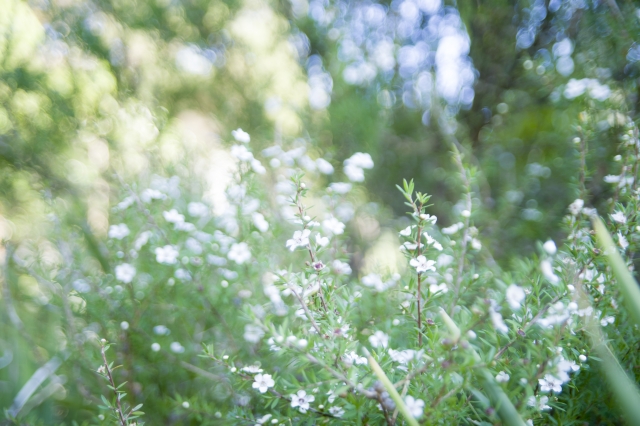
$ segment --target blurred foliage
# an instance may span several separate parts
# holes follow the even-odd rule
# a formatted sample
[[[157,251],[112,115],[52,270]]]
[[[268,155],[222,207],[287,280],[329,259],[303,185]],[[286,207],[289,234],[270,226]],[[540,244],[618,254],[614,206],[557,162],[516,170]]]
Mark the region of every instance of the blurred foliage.
[[[602,212],[611,212],[622,193],[602,180],[627,164],[614,160],[629,120],[637,122],[640,23],[633,2],[549,2],[542,17],[539,1],[438,2],[438,14],[458,14],[470,42],[474,97],[470,103],[453,104],[434,91],[418,105],[405,97],[407,82],[426,69],[436,88],[437,70],[432,64],[405,76],[398,65],[358,85],[344,78],[348,66],[342,51],[349,27],[356,27],[348,11],[375,3],[327,1],[81,0],[0,0],[0,237],[3,241],[4,284],[0,350],[14,355],[10,366],[0,369],[0,406],[7,408],[36,369],[55,356],[65,360],[66,390],[32,408],[28,425],[95,421],[95,401],[86,388],[99,388],[97,352],[60,349],[59,341],[78,342],[76,334],[97,324],[122,346],[119,363],[136,372],[136,382],[129,383],[131,396],[141,395],[135,383],[145,383],[145,406],[151,424],[217,424],[210,416],[228,403],[208,400],[224,383],[212,384],[198,375],[205,365],[181,370],[148,350],[148,333],[161,317],[175,320],[174,335],[198,335],[198,340],[231,347],[241,324],[226,325],[214,306],[240,307],[239,298],[166,287],[152,298],[163,301],[180,300],[180,305],[103,305],[101,293],[66,298],[78,271],[95,278],[94,287],[103,279],[113,281],[114,248],[104,241],[114,217],[111,208],[128,195],[122,181],[137,191],[153,181],[155,173],[180,176],[188,196],[210,198],[215,211],[233,162],[227,153],[226,135],[238,126],[250,130],[254,152],[272,145],[305,147],[309,156],[326,158],[336,167],[355,152],[369,152],[376,165],[351,200],[361,221],[348,225],[353,234],[347,245],[356,275],[370,267],[367,258],[386,234],[405,224],[403,199],[394,186],[404,178],[415,178],[416,186],[438,200],[432,208],[444,228],[459,221],[461,183],[451,156],[451,143],[459,147],[467,164],[479,172],[473,189],[474,222],[494,266],[529,271],[537,265],[538,241],[550,238],[560,241],[573,231],[563,220],[569,204],[578,197]],[[599,375],[584,373],[559,398],[567,418],[597,424],[616,423],[612,403],[599,390]],[[638,332],[624,328],[614,346],[626,365],[635,365]],[[611,91],[608,96],[566,95],[572,80],[589,78]],[[322,108],[313,105],[312,67],[323,80],[330,99]],[[32,272],[11,260],[15,251],[27,250],[44,269]],[[270,248],[246,228],[241,232],[255,239],[254,252],[264,250],[263,264],[278,265],[282,259],[269,257]],[[196,415],[190,418],[180,407],[182,395],[199,396]],[[381,297],[361,309],[364,316],[375,317],[385,311],[386,301]],[[571,73],[562,68],[558,43],[570,39]],[[144,208],[118,220],[145,228]],[[174,314],[173,309],[194,309],[198,324],[179,323],[190,316]],[[399,1],[381,2],[389,16],[401,16]],[[395,50],[416,35],[401,36],[393,26]],[[38,289],[51,280],[64,283],[43,296]],[[139,334],[114,331],[125,318]],[[343,179],[337,174],[317,177],[321,186]],[[150,274],[158,267],[152,258],[140,260]],[[320,18],[319,6],[334,13],[333,21]],[[169,201],[150,213],[160,219],[160,210],[172,207]],[[258,283],[262,277],[258,270],[245,272]],[[171,274],[162,272],[153,279],[165,282]],[[564,425],[561,408],[552,413]],[[424,13],[418,26],[426,28],[428,20]],[[275,194],[255,195],[271,202]],[[243,346],[239,356],[255,354]],[[533,31],[533,42],[521,41]],[[578,396],[588,402],[576,406]]]

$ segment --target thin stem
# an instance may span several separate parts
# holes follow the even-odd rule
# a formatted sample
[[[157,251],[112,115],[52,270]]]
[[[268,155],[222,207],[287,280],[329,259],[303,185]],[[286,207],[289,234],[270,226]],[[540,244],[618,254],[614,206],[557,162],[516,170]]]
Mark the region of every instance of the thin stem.
[[[308,318],[312,324],[312,325],[319,335],[322,336],[322,333],[320,329],[314,319],[306,304],[302,298],[295,290],[291,285],[289,288],[291,291],[293,293],[300,303]]]
[[[417,314],[418,336],[418,346],[421,347],[422,345],[422,325],[421,302],[421,288],[422,274],[418,272],[418,276],[417,293]],[[421,246],[422,230],[422,226],[420,225],[418,226],[417,241],[417,255],[420,256],[421,254]],[[422,209],[420,207],[418,210],[419,215]]]
[[[128,426],[124,417],[120,399],[120,394],[117,389],[115,383],[113,379],[111,370],[108,363],[105,352],[105,348],[104,343],[101,347],[101,352],[104,364],[107,377],[116,397],[117,409],[119,420],[122,426]]]
[[[460,152],[454,147],[454,159],[459,170],[466,192],[466,209],[469,214],[465,217],[463,237],[462,237],[456,281],[454,292],[454,296],[451,303],[450,312],[452,316],[455,307],[460,297],[460,288],[462,283],[467,247],[469,236],[470,215],[472,207],[471,194],[471,185],[465,168],[463,164]]]

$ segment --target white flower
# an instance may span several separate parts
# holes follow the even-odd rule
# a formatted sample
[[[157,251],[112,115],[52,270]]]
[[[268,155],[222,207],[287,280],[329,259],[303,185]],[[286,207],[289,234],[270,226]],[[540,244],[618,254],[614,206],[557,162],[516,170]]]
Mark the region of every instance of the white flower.
[[[344,233],[345,225],[336,218],[334,217],[330,217],[322,222],[322,226],[326,233],[335,235],[339,235]]]
[[[553,268],[551,262],[547,259],[546,259],[541,262],[540,266],[542,273],[549,282],[553,284],[557,284],[559,281],[559,277],[554,273]]]
[[[330,190],[338,194],[344,194],[348,193],[351,189],[352,188],[352,184],[351,183],[343,182],[336,182],[330,184],[329,187]]]
[[[336,274],[341,275],[349,275],[353,272],[349,264],[345,262],[343,262],[339,260],[334,260],[332,263],[332,268]]]
[[[317,233],[315,238],[316,242],[316,244],[322,247],[326,247],[329,243],[329,238],[327,237],[322,237],[321,234]]]
[[[353,181],[354,182],[360,182],[364,181],[364,170],[360,168],[350,165],[348,165],[344,167],[344,172],[349,180]]]
[[[186,269],[180,268],[175,271],[175,277],[182,281],[191,281],[192,278],[190,273]]]
[[[245,326],[243,337],[247,342],[254,343],[258,343],[264,335],[265,333],[261,328],[255,325],[249,324]]]
[[[397,351],[393,349],[389,349],[388,353],[392,360],[401,364],[406,364],[410,361],[416,357],[416,351],[408,349],[406,350]]]
[[[262,373],[264,371],[259,366],[255,365],[249,365],[251,366],[246,366],[241,368],[241,370],[250,374]]]
[[[198,202],[190,202],[188,205],[187,209],[190,216],[197,217],[202,217],[206,216],[208,212],[208,208],[205,204]]]
[[[423,236],[424,235],[427,241],[428,246],[429,245],[433,245],[433,247],[439,251],[442,251],[443,249],[442,245],[436,240],[429,235],[428,233],[424,232]],[[477,248],[478,249],[481,247]]]
[[[602,327],[604,327],[608,325],[609,324],[613,324],[615,321],[615,317],[613,316],[605,316],[600,322]]]
[[[617,183],[619,182],[621,177],[617,175],[608,175],[603,178],[604,182],[609,183]]]
[[[411,226],[406,227],[406,228],[399,232],[399,235],[404,236],[410,236],[412,232],[412,226]]]
[[[551,391],[559,394],[562,390],[562,381],[559,379],[547,373],[543,379],[539,379],[540,391],[545,393]]]
[[[254,159],[253,155],[245,146],[241,145],[233,145],[231,148],[231,155],[241,161],[245,162],[249,162],[253,160]]]
[[[203,250],[202,246],[200,242],[194,238],[189,237],[185,242],[185,247],[192,252],[197,255],[201,254]]]
[[[175,247],[171,245],[166,245],[163,247],[159,247],[155,249],[156,259],[157,263],[168,264],[175,264],[179,253]]]
[[[585,355],[581,354],[579,357],[579,359],[581,362],[585,362],[587,361],[587,357]]]
[[[615,221],[622,224],[625,224],[627,220],[626,215],[623,213],[625,212],[617,211],[611,215],[611,218]]]
[[[355,364],[360,365],[365,365],[369,364],[367,358],[358,355],[355,351],[350,351],[352,352],[345,353],[342,358],[345,363],[351,365]],[[329,402],[333,402],[334,401],[330,398]]]
[[[500,371],[496,376],[496,381],[500,383],[505,383],[509,381],[510,377],[511,376],[503,371]]]
[[[434,295],[438,293],[443,293],[441,294],[447,293],[449,289],[448,288],[447,284],[443,282],[444,283],[438,284],[430,284],[429,289],[430,293]]]
[[[129,235],[130,231],[127,225],[123,223],[116,225],[111,225],[109,229],[108,234],[109,238],[114,238],[120,240]]]
[[[584,205],[584,201],[581,199],[577,199],[572,203],[568,207],[570,212],[573,216],[577,216],[580,212],[582,209]]]
[[[136,274],[136,268],[130,264],[124,263],[115,267],[115,271],[116,279],[124,283],[130,283],[133,279]]]
[[[232,131],[231,133],[234,139],[239,142],[244,143],[249,143],[250,141],[250,136],[248,133],[244,131],[240,128],[237,129]]]
[[[341,417],[345,414],[345,410],[341,407],[338,406],[334,406],[329,408],[329,413],[335,417]]]
[[[290,394],[291,400],[291,407],[293,408],[298,407],[301,413],[306,413],[310,406],[310,402],[313,402],[316,398],[312,395],[307,395],[304,390],[300,390],[295,394]]]
[[[172,342],[170,346],[170,350],[175,353],[181,353],[185,352],[185,348],[178,342]]]
[[[152,231],[143,231],[138,237],[135,241],[134,244],[134,248],[137,252],[138,251],[147,243],[149,239],[152,235]]]
[[[143,202],[148,203],[155,199],[165,199],[166,195],[159,191],[154,189],[149,188],[147,189],[146,189],[142,192],[140,197]]]
[[[423,400],[413,398],[411,395],[406,396],[404,401],[409,411],[413,417],[418,418],[422,416],[425,404]]]
[[[618,233],[618,242],[622,249],[625,250],[629,245],[627,238],[619,232]]]
[[[320,173],[328,175],[332,174],[334,172],[334,168],[333,167],[329,162],[322,158],[318,158],[316,161],[316,165]]]
[[[389,336],[385,333],[379,330],[369,337],[369,341],[374,348],[382,347],[386,348],[388,345]]]
[[[345,165],[353,165],[353,166],[365,169],[370,169],[374,167],[374,163],[371,156],[367,153],[357,152],[349,158],[344,161]]]
[[[154,334],[159,335],[169,335],[170,333],[170,331],[166,326],[162,325],[156,325],[158,326],[154,326],[153,330]]]
[[[516,310],[520,308],[522,303],[525,298],[525,293],[523,289],[517,285],[511,284],[506,291],[506,299],[508,303],[512,310]]]
[[[151,345],[151,348],[153,352],[158,352],[161,348],[160,344],[159,344],[156,342]]]
[[[537,400],[535,396],[530,396],[527,402],[527,405],[534,407],[541,411],[551,409],[551,407],[547,405],[549,398],[545,396],[540,397],[540,400]]]
[[[543,248],[549,255],[553,255],[556,253],[557,249],[556,245],[555,245],[554,241],[550,240],[548,240],[543,244]]]
[[[227,255],[228,259],[233,261],[239,264],[243,264],[251,258],[251,252],[246,242],[242,242],[240,243],[234,243],[231,247]]]
[[[257,417],[255,426],[260,426],[265,424],[271,419],[272,415],[271,414],[267,414],[258,419]],[[272,423],[276,424],[277,422],[276,418],[275,420],[274,418],[275,422],[273,420]]]
[[[442,233],[446,235],[452,235],[454,234],[463,228],[464,228],[464,223],[460,222],[458,222],[446,228],[442,228]]]
[[[496,302],[492,300],[489,312],[492,323],[495,329],[499,332],[506,334],[508,331],[508,327],[504,322],[501,314],[495,310]]]
[[[309,245],[309,236],[311,232],[309,229],[305,229],[301,231],[295,231],[293,235],[292,239],[287,240],[286,247],[290,249],[290,251],[294,251],[298,247],[305,247]]]
[[[328,397],[327,399],[329,403],[333,403],[338,395],[334,390],[329,390],[327,393]]]
[[[269,224],[261,213],[255,212],[252,215],[253,224],[259,231],[264,233],[264,232],[268,231],[269,227]]]
[[[410,260],[410,265],[416,268],[416,272],[419,273],[425,272],[430,270],[435,272],[435,266],[436,262],[432,260],[427,260],[425,256],[421,255],[416,258]]]
[[[128,330],[130,326],[128,322],[126,321],[122,321],[120,324],[121,329],[126,330]]]
[[[172,210],[163,212],[163,215],[166,221],[172,223],[176,224],[180,224],[184,222],[184,215],[180,214],[176,209],[170,209]]]
[[[259,160],[258,160],[254,158],[254,159],[251,160],[251,166],[254,172],[261,175],[266,173],[266,169]]]
[[[257,374],[254,379],[255,380],[252,386],[254,389],[258,389],[261,394],[267,392],[268,388],[273,387],[275,383],[270,374]]]

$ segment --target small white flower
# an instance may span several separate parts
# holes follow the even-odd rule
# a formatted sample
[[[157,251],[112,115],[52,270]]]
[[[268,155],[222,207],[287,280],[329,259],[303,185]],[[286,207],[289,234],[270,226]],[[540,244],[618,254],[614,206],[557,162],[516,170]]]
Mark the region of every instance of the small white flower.
[[[317,233],[315,238],[316,242],[316,244],[322,247],[326,247],[329,243],[329,238],[327,237],[322,237],[321,234]]]
[[[374,348],[382,347],[386,348],[388,345],[389,336],[385,333],[383,331],[377,330],[373,335],[369,337],[369,341]]]
[[[262,373],[264,371],[259,366],[255,365],[249,365],[251,366],[246,366],[241,368],[241,370],[250,374]]]
[[[201,254],[203,250],[202,246],[200,242],[194,238],[190,237],[185,242],[185,247],[192,252],[197,255]]]
[[[129,323],[126,321],[122,321],[120,325],[121,329],[124,330],[128,330],[129,328]]]
[[[227,255],[228,259],[233,261],[239,264],[243,264],[251,258],[251,252],[246,242],[242,242],[240,243],[234,243],[231,247]]]
[[[508,333],[508,327],[504,322],[503,318],[501,314],[495,310],[495,301],[492,301],[489,311],[490,317],[493,325],[496,330],[504,334]]]
[[[124,263],[115,267],[115,271],[116,279],[124,283],[130,283],[136,275],[136,268],[130,264]]]
[[[349,275],[353,272],[349,264],[345,262],[343,262],[339,260],[334,260],[332,263],[332,268],[336,274],[341,275]]]
[[[182,404],[182,407],[186,409],[188,409],[190,407],[190,403],[188,401],[184,401]]]
[[[541,411],[551,409],[551,407],[547,405],[549,398],[546,396],[542,396],[538,401],[535,396],[530,396],[527,402],[527,405],[534,407]],[[531,425],[533,424],[532,422]]]
[[[360,182],[364,181],[364,170],[361,168],[351,165],[345,165],[344,170],[344,172],[347,177],[347,178],[353,182]]]
[[[559,394],[562,390],[562,381],[559,379],[547,373],[543,379],[539,379],[540,391],[545,393],[551,391]]]
[[[556,245],[555,245],[554,241],[550,240],[548,240],[543,244],[543,248],[549,255],[553,255],[556,253],[557,249]]]
[[[259,231],[264,233],[264,232],[268,231],[269,227],[269,224],[261,213],[255,212],[252,215],[253,224]]]
[[[152,231],[143,231],[138,237],[135,241],[134,244],[134,248],[137,252],[138,251],[147,243],[149,239],[152,235]]]
[[[419,273],[425,272],[430,270],[435,272],[435,266],[436,262],[432,260],[427,260],[425,256],[421,255],[416,258],[410,260],[410,265],[416,268],[416,272]]]
[[[186,269],[180,268],[176,270],[174,274],[176,278],[182,281],[191,281],[192,278],[190,273]]]
[[[140,197],[143,202],[148,203],[155,199],[165,199],[166,195],[159,191],[154,189],[149,188],[147,189],[146,189],[142,192]]]
[[[111,225],[109,229],[108,234],[109,238],[114,238],[120,240],[121,240],[130,234],[130,231],[127,225],[123,223],[116,225]]]
[[[416,354],[416,350],[409,350],[411,349],[396,351],[398,350],[390,349],[388,351],[389,355],[392,360],[401,364],[408,364],[411,360],[415,358]]]
[[[254,343],[258,343],[264,335],[265,333],[261,328],[255,325],[249,324],[245,326],[243,337],[247,342]]]
[[[258,389],[262,393],[266,393],[269,388],[274,386],[275,383],[270,374],[257,374],[254,379],[254,383],[252,385],[253,389]]]
[[[335,417],[341,418],[345,413],[345,410],[341,407],[337,406],[334,406],[329,408],[329,413]]]
[[[333,167],[329,162],[322,158],[318,158],[315,162],[319,172],[323,174],[328,175],[332,174],[334,172],[334,168]]]
[[[353,166],[365,169],[370,169],[374,167],[374,163],[371,156],[367,153],[357,152],[343,162],[346,165],[353,165]]]
[[[629,245],[627,238],[620,232],[618,232],[618,242],[620,246],[623,250],[627,250],[626,249]]]
[[[510,377],[511,376],[503,371],[500,371],[496,376],[496,381],[500,383],[505,383],[509,381]]]
[[[543,274],[548,281],[553,284],[557,284],[560,280],[558,276],[554,273],[553,268],[551,262],[547,259],[546,259],[541,262],[540,267]]]
[[[512,310],[520,309],[521,305],[525,298],[525,291],[520,287],[516,285],[512,284],[507,288],[506,293],[506,299],[508,303]]]
[[[153,330],[154,334],[159,335],[169,335],[170,333],[170,331],[166,326],[162,325],[156,325],[158,326],[154,326]]]
[[[271,414],[267,414],[258,419],[257,417],[255,426],[260,426],[265,424],[271,419],[272,415]],[[277,419],[273,419],[276,420],[275,424],[277,423]]]
[[[569,211],[572,215],[577,216],[580,212],[584,206],[584,201],[579,198],[578,199],[573,202],[574,203],[569,204]]]
[[[587,361],[587,357],[585,355],[581,354],[580,356],[579,354],[579,359],[581,362],[585,362]]]
[[[166,245],[163,247],[159,247],[155,249],[156,259],[157,263],[168,264],[175,264],[179,253],[175,247],[171,245]]]
[[[329,189],[333,192],[337,194],[344,194],[348,193],[351,189],[352,188],[352,184],[351,183],[343,182],[336,182],[329,185]]]
[[[625,224],[627,220],[626,215],[625,216],[624,212],[618,211],[612,214],[611,213],[611,218],[615,221],[622,224]]]
[[[243,145],[233,145],[230,150],[231,155],[241,161],[246,162],[251,162],[254,158],[252,153]]]
[[[163,212],[163,216],[167,222],[173,223],[175,224],[179,224],[183,223],[185,218],[184,215],[180,214],[176,209],[171,209],[171,210]]]
[[[295,231],[293,235],[292,239],[287,240],[286,246],[290,251],[294,251],[297,247],[305,247],[309,245],[309,236],[312,232],[308,229],[305,229],[301,231]]]
[[[172,342],[170,346],[170,350],[175,353],[181,353],[185,352],[185,348],[178,342]]]
[[[262,175],[266,173],[266,169],[259,160],[258,160],[254,158],[251,162],[251,166],[254,172],[260,175]]]
[[[615,317],[613,316],[605,316],[600,322],[602,327],[604,327],[608,325],[609,324],[613,324],[615,321]]]
[[[314,401],[315,397],[312,395],[307,395],[305,390],[300,390],[295,394],[290,394],[291,400],[291,407],[293,408],[298,407],[301,413],[306,413],[310,407],[310,403]]]
[[[160,344],[156,343],[153,343],[151,346],[152,351],[154,352],[158,352],[161,348]]]
[[[325,232],[334,235],[339,235],[344,233],[345,225],[336,218],[334,217],[330,217],[322,222],[322,226]]]
[[[350,351],[352,352],[345,353],[342,358],[345,363],[349,365],[354,365],[352,364],[361,365],[365,365],[369,364],[367,358],[358,355],[355,351]],[[329,402],[333,402],[334,401],[330,398]]]
[[[239,142],[244,143],[249,143],[250,141],[250,136],[248,133],[244,131],[240,128],[237,129],[232,131],[231,133],[234,139]]]
[[[406,396],[404,401],[409,411],[413,417],[418,418],[422,416],[425,404],[422,399],[416,399],[410,395]]]
[[[404,236],[410,236],[412,232],[412,226],[411,226],[406,227],[406,228],[399,232],[399,235]]]
[[[197,217],[203,217],[207,215],[208,213],[208,207],[204,204],[200,202],[190,202],[187,209],[190,216]]]

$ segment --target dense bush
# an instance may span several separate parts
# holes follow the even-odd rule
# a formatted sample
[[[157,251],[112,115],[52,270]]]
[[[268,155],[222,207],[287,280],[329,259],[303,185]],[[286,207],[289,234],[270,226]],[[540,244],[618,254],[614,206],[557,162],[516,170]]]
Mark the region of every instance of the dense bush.
[[[2,315],[0,345],[0,396],[7,424],[530,424],[637,424],[640,290],[631,277],[640,243],[637,104],[638,20],[632,4],[524,1],[515,8],[496,2],[454,7],[437,1],[365,2],[319,1],[282,3],[174,1],[0,2],[0,110]]]

